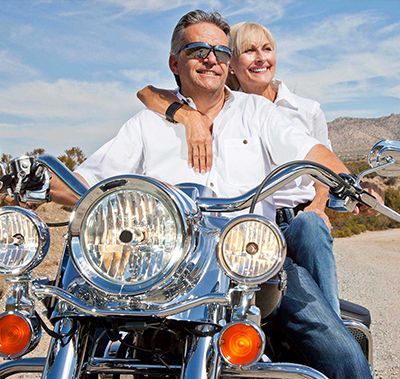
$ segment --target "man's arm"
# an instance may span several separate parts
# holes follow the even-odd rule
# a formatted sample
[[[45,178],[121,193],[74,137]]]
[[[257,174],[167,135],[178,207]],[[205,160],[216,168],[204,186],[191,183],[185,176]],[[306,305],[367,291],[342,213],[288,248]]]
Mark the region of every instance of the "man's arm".
[[[187,105],[184,105],[174,113],[174,120],[179,123],[185,126],[186,134],[186,138],[188,149],[188,162],[189,166],[194,168],[198,172],[203,172],[210,171],[212,164],[212,142],[211,129],[213,122],[207,115],[203,114]],[[137,92],[137,96],[144,105],[151,110],[164,116],[168,107],[174,102],[179,100],[173,92],[163,89],[159,89],[150,85]]]
[[[326,205],[328,198],[329,190],[326,186],[316,180],[314,183],[315,194],[314,198],[309,206],[304,209],[305,212],[313,212],[317,214],[322,218],[329,229],[333,229],[328,216],[325,212]]]
[[[50,193],[52,201],[53,201],[59,204],[70,206],[74,206],[77,202],[79,198],[71,189],[54,174],[53,175],[50,184]],[[89,189],[89,186],[85,179],[79,174],[75,173],[74,175]]]
[[[337,173],[350,173],[350,172],[341,160],[331,151],[322,144],[317,144],[312,147],[307,154],[304,159],[307,160],[316,162],[321,164],[329,168],[333,171]]]

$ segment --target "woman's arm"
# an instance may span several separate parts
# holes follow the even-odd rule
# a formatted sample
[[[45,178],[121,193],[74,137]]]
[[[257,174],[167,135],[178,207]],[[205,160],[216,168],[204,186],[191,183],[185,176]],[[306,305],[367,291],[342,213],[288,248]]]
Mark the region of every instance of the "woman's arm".
[[[174,120],[179,123],[185,126],[186,134],[186,138],[188,149],[188,162],[189,166],[194,168],[198,172],[205,172],[210,170],[212,165],[212,138],[211,133],[212,121],[208,116],[203,114],[187,105],[184,105],[174,113]],[[174,102],[180,101],[173,92],[163,89],[159,89],[150,85],[137,92],[137,96],[144,105],[151,110],[160,114],[164,115],[168,107]]]

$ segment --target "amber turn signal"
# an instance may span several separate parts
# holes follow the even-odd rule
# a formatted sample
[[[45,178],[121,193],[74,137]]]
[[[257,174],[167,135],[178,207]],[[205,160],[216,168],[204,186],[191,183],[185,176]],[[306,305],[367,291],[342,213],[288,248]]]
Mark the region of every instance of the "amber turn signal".
[[[26,319],[22,316],[17,314],[4,314],[0,319],[0,355],[5,356],[10,356],[17,355],[23,353],[27,349],[31,342],[32,336],[32,331],[30,325]]]
[[[263,352],[265,343],[265,338],[262,331],[256,324],[247,321],[245,322],[237,322],[227,325],[221,332],[219,339],[219,346],[220,354],[228,364],[236,366],[245,366],[250,365],[258,361]]]

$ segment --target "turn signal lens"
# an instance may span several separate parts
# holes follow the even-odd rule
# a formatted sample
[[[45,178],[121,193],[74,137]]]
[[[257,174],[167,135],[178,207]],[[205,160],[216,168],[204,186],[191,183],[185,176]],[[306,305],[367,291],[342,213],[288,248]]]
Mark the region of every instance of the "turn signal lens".
[[[235,323],[227,326],[223,329],[219,338],[219,347],[221,355],[227,363],[236,366],[244,366],[254,364],[261,356],[264,349],[264,338],[263,333],[259,327],[251,323],[247,322],[245,323]]]
[[[32,334],[31,328],[28,322],[22,317],[18,315],[14,314],[9,314],[0,318],[0,355],[9,356],[19,354],[24,352],[27,348],[31,342]]]

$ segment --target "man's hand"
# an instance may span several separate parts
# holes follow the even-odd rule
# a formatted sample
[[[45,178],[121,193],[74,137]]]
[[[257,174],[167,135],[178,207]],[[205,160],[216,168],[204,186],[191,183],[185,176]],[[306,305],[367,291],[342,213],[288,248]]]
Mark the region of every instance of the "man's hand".
[[[185,124],[187,145],[188,145],[188,163],[190,167],[193,167],[196,172],[204,173],[211,170],[213,154],[212,147],[212,121],[206,116],[197,111],[192,113],[192,117],[187,119]]]
[[[372,195],[382,204],[384,204],[384,192],[379,186],[374,183],[370,182],[363,182],[362,181],[361,186],[364,190]],[[362,204],[358,204],[353,212],[356,215],[369,216],[373,216],[377,215],[377,212],[367,206]]]
[[[303,209],[306,212],[314,212],[323,219],[329,230],[332,230],[332,226],[330,222],[329,218],[325,212],[326,202],[327,204],[329,190],[326,186],[321,183],[316,181],[314,184],[315,192],[315,196],[313,200],[310,205]]]
[[[311,203],[308,207],[304,208],[303,212],[313,212],[317,214],[317,215],[321,217],[327,226],[329,230],[332,230],[332,226],[328,216],[327,215],[324,211],[324,208],[321,209],[321,208]]]

